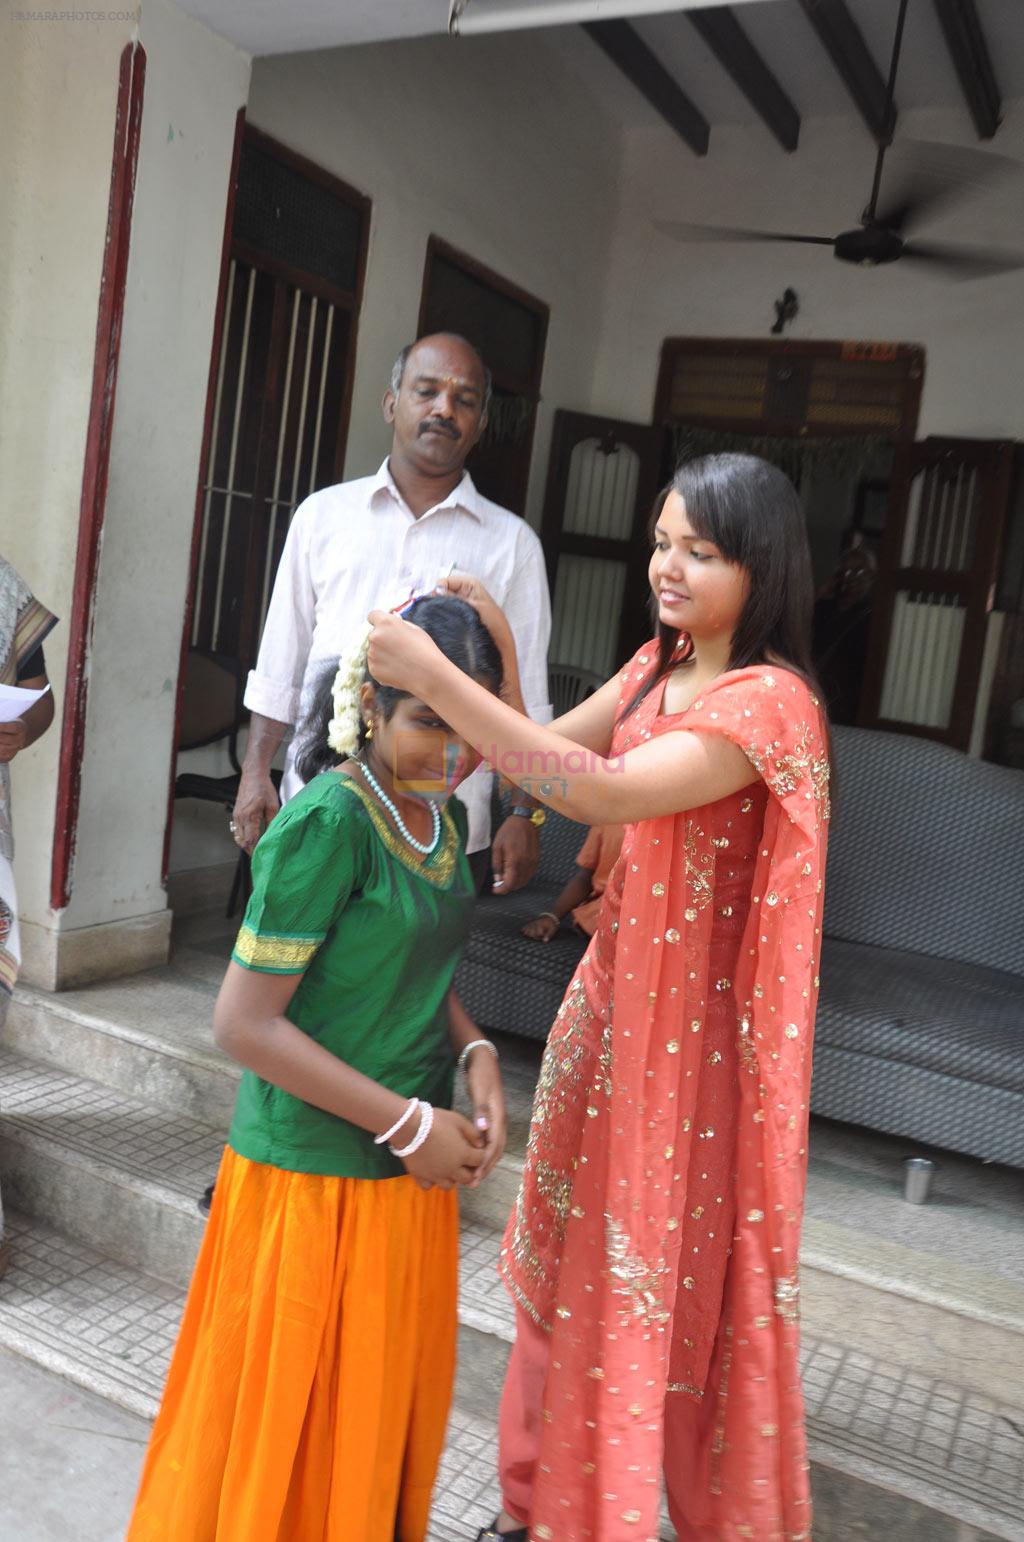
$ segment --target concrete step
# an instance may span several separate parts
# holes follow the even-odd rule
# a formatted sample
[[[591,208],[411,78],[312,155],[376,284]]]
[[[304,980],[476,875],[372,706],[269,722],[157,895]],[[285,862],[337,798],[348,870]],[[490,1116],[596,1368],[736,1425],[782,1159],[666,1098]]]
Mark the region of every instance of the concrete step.
[[[1024,1533],[1024,1496],[1021,1492],[1024,1427],[989,1399],[970,1397],[922,1378],[892,1376],[890,1366],[823,1341],[806,1340],[803,1360],[808,1399],[816,1542],[853,1542],[885,1535],[887,1542],[1019,1542]],[[144,1417],[152,1417],[158,1403],[184,1297],[182,1290],[112,1260],[46,1224],[14,1213],[9,1217],[13,1259],[0,1292],[0,1344]],[[430,1535],[431,1542],[472,1536],[496,1511],[496,1409],[508,1350],[502,1338],[470,1326],[465,1320],[479,1274],[472,1268],[474,1239],[464,1239],[459,1378]],[[486,1317],[490,1304],[476,1302]]]
[[[966,1392],[992,1397],[1024,1419],[1024,1289],[1010,1280],[974,1269],[955,1259],[915,1249],[823,1221],[807,1221],[802,1244],[801,1294],[803,1332],[844,1342],[851,1348],[886,1360],[894,1370],[951,1383]]]
[[[200,1121],[146,1104],[121,1092],[2,1049],[0,1053],[0,1158],[6,1202],[97,1248],[107,1256],[178,1286],[188,1283],[204,1225],[195,1202],[216,1172],[223,1146],[223,1131]]]
[[[803,1253],[804,1366],[817,1505],[816,1542],[887,1534],[888,1542],[964,1542],[984,1538],[1024,1540],[1024,1290],[1018,1269],[1023,1233],[1012,1195],[1013,1175],[988,1173],[980,1206],[970,1203],[953,1161],[947,1159],[936,1204],[915,1212],[898,1200],[899,1152],[880,1144],[844,1168],[844,1132],[817,1125],[812,1136],[811,1173]],[[169,969],[57,996],[22,989],[11,1007],[8,1041],[16,1052],[0,1061],[0,1160],[7,1174],[7,1200],[40,1218],[24,1223],[49,1259],[69,1257],[66,1274],[94,1281],[148,1325],[164,1309],[167,1331],[138,1351],[122,1340],[115,1310],[109,1345],[102,1325],[69,1308],[61,1337],[59,1292],[27,1291],[38,1304],[34,1321],[24,1298],[12,1324],[0,1286],[0,1343],[12,1332],[46,1365],[90,1345],[78,1379],[137,1411],[155,1397],[203,1226],[194,1202],[217,1168],[240,1071],[211,1045],[210,1014],[224,964],[222,950],[185,947]],[[464,1195],[460,1320],[495,1385],[513,1332],[514,1312],[495,1271],[498,1245],[520,1177],[540,1047],[511,1040],[501,1043],[510,1113],[509,1149],[487,1186]],[[466,1425],[465,1463],[451,1480],[462,1493],[485,1460]],[[494,1498],[491,1476],[478,1489],[479,1526]],[[989,1193],[1001,1208],[984,1208]]]
[[[190,955],[171,968],[153,970],[127,979],[55,994],[20,985],[9,1006],[4,1041],[10,1050],[138,1097],[155,1106],[228,1129],[241,1073],[240,1067],[214,1046],[211,1025],[213,1003],[223,967],[219,961]]]
[[[1024,1362],[1024,1282],[1005,1261],[1024,1254],[1024,1222],[1005,1232],[993,1228],[984,1210],[968,1205],[948,1160],[940,1178],[949,1190],[923,1212],[904,1205],[898,1195],[899,1156],[879,1136],[873,1171],[841,1166],[847,1131],[818,1124],[812,1135],[812,1159],[803,1251],[803,1314],[806,1331],[848,1340],[849,1347],[887,1355],[897,1367],[927,1376],[945,1376],[967,1390],[992,1394],[1024,1414],[1024,1379],[1015,1372]],[[199,1234],[191,1205],[215,1171],[241,1071],[213,1046],[210,1025],[213,999],[223,971],[223,942],[211,951],[180,947],[170,968],[58,995],[20,989],[10,1007],[7,1039],[13,1049],[185,1119],[183,1151],[199,1152],[186,1180],[169,1182],[160,1154],[167,1127],[152,1131],[149,1117],[141,1122],[156,1138],[157,1166],[149,1160],[150,1141],[137,1151],[132,1192],[143,1179],[175,1191],[189,1214],[172,1227],[179,1279],[186,1278]],[[539,1052],[537,1045],[507,1039],[502,1043],[510,1116],[509,1150],[488,1185],[465,1197],[465,1214],[500,1237],[518,1186]],[[21,1145],[54,1129],[49,1116],[22,1130]],[[1008,1174],[994,1169],[985,1179],[1005,1205]],[[167,1265],[139,1248],[129,1256],[159,1274]],[[125,1257],[107,1230],[98,1234],[104,1247]],[[107,1124],[124,1116],[117,1103],[107,1110]],[[889,1235],[866,1229],[882,1217]],[[87,1194],[85,1216],[90,1218],[98,1200]],[[183,1226],[191,1234],[190,1246],[179,1251]],[[849,1214],[858,1224],[838,1224],[830,1217]],[[25,1195],[26,1208],[38,1209],[42,1200]],[[28,1180],[29,1158],[15,1166]],[[33,1193],[46,1183],[33,1174]],[[823,1144],[828,1160],[814,1159]],[[146,1228],[139,1213],[132,1224]]]
[[[988,1392],[1024,1413],[1024,1379],[1015,1372],[1024,1362],[1024,1264],[1024,1229],[1024,1216],[1012,1210],[1011,1174],[991,1169],[984,1182],[1004,1209],[986,1212],[963,1188],[968,1179],[947,1159],[934,1205],[914,1210],[898,1197],[899,1149],[880,1135],[866,1154],[855,1133],[817,1123],[813,1131],[807,1219],[803,1233],[803,1319],[808,1332],[841,1337],[850,1327],[850,1347],[880,1352],[903,1370],[946,1377],[969,1391]],[[7,1039],[13,1049],[188,1120],[184,1149],[200,1152],[186,1181],[169,1181],[161,1162],[154,1171],[147,1150],[132,1152],[136,1177],[178,1191],[188,1208],[213,1174],[230,1117],[240,1069],[214,1046],[209,1019],[224,965],[224,938],[206,948],[179,947],[170,968],[58,995],[21,989],[10,1006]],[[504,1038],[501,1044],[510,1117],[509,1150],[490,1183],[466,1198],[466,1216],[500,1236],[518,1189],[540,1046]],[[208,1126],[208,1141],[193,1125]]]

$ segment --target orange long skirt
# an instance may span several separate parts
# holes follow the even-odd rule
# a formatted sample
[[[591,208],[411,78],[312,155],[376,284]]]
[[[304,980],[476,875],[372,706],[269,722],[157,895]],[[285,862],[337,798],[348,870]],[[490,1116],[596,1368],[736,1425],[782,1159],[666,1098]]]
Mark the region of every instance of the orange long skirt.
[[[443,1442],[455,1367],[457,1320],[458,1211],[455,1191],[421,1190],[411,1177],[377,1181],[297,1174],[249,1161],[226,1150],[162,1402],[148,1446],[128,1542],[423,1542]]]

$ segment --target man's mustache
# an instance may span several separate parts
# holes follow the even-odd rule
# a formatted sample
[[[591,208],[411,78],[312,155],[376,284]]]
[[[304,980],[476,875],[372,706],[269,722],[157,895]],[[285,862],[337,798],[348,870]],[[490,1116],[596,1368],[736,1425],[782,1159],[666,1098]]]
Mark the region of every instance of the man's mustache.
[[[423,422],[418,429],[418,435],[433,431],[440,432],[454,439],[459,437],[458,431],[455,427],[443,420],[431,419]]]

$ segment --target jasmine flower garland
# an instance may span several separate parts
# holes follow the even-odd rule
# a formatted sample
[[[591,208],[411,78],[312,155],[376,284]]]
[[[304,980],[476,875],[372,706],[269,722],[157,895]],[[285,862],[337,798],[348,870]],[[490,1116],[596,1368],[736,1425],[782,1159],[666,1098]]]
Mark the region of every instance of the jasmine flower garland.
[[[358,692],[365,679],[370,631],[368,628],[361,641],[351,653],[342,655],[332,688],[333,704],[333,716],[328,728],[328,743],[331,749],[341,756],[350,757],[356,753],[359,743],[361,712]]]

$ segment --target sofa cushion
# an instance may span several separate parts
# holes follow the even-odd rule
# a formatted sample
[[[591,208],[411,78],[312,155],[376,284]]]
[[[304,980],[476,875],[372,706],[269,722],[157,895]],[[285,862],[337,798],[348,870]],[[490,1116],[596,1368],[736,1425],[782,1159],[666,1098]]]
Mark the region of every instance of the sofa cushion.
[[[1024,979],[1024,772],[979,761],[947,746],[909,735],[840,727],[832,730],[836,771],[836,813],[829,839],[824,935],[883,948],[897,948],[1009,972]]]
[[[553,904],[561,887],[535,883],[506,897],[483,896],[475,905],[472,929],[463,955],[467,963],[512,976],[561,983],[564,988],[585,948],[586,941],[567,921],[549,944],[522,937],[521,927]]]
[[[821,968],[822,986],[816,1022],[816,1042],[926,1069],[973,1082],[1024,1092],[1024,979],[1002,971],[910,952],[826,938],[823,944]]]

